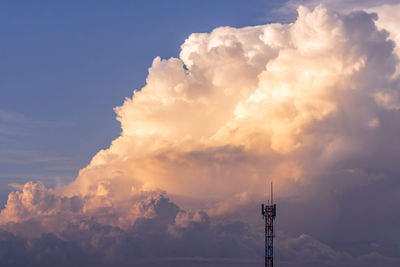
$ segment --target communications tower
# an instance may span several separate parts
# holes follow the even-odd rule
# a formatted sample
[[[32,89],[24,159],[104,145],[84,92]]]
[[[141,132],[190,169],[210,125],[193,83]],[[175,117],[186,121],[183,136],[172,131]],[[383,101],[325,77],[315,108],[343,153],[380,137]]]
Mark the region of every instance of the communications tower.
[[[272,181],[271,183],[271,198],[270,203],[268,200],[267,204],[261,204],[261,212],[265,221],[265,267],[273,267],[273,241],[274,235],[273,224],[276,214],[276,204],[273,203],[273,192]]]

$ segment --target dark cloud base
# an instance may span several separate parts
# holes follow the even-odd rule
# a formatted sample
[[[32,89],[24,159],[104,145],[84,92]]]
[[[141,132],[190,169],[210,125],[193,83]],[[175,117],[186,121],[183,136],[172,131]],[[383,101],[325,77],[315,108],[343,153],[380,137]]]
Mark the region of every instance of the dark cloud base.
[[[122,266],[251,266],[260,261],[254,260],[263,258],[262,237],[251,232],[249,225],[239,221],[229,223],[212,225],[207,214],[203,212],[199,213],[200,220],[187,222],[184,227],[176,224],[175,219],[178,213],[186,213],[177,206],[161,195],[154,203],[153,207],[157,214],[151,218],[143,218],[137,219],[134,225],[127,230],[107,225],[103,225],[89,219],[78,224],[69,224],[67,228],[61,232],[55,233],[43,233],[40,237],[26,238],[4,230],[0,231],[0,266]],[[13,224],[13,230],[36,228],[37,222],[33,219],[17,225]]]
[[[234,221],[214,224],[206,212],[198,212],[195,216],[184,211],[166,197],[160,195],[153,198],[152,204],[148,208],[156,211],[151,218],[140,218],[128,229],[101,224],[92,218],[69,224],[63,231],[51,233],[46,232],[36,237],[27,237],[20,233],[22,228],[27,233],[36,228],[38,223],[34,218],[21,223],[14,224],[7,230],[0,230],[0,266],[18,267],[23,266],[107,266],[124,267],[133,266],[137,267],[146,266],[164,267],[183,266],[213,266],[217,267],[228,266],[262,266],[264,257],[262,219],[259,227],[252,227],[248,224],[241,221]],[[278,266],[321,266],[325,267],[344,266],[399,266],[400,258],[395,258],[382,255],[376,251],[372,251],[356,256],[347,252],[341,251],[321,242],[309,235],[303,234],[296,237],[289,237],[281,232],[277,232],[275,256]],[[180,215],[187,216],[188,220],[183,224],[175,219]]]

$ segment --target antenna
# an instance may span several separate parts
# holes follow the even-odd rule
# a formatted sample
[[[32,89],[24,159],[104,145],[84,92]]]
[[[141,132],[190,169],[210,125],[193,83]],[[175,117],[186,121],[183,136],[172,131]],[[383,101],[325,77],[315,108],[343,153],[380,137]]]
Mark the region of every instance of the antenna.
[[[273,224],[276,214],[276,204],[274,204],[273,199],[273,184],[271,180],[270,190],[271,189],[270,201],[267,196],[267,204],[262,204],[261,207],[261,212],[265,221],[265,267],[273,267],[273,243],[274,233]]]
[[[271,204],[273,204],[273,184],[271,180]]]

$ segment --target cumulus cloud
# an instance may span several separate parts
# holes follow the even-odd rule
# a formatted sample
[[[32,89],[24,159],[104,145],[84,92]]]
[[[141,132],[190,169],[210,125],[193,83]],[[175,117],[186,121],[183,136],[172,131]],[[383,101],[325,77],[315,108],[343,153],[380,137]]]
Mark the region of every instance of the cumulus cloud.
[[[334,10],[344,12],[350,12],[354,10],[359,10],[365,8],[371,8],[380,7],[386,5],[394,5],[399,3],[398,0],[337,0],[333,1],[325,0],[290,0],[281,8],[283,12],[284,11],[289,12],[296,9],[300,5],[304,5],[313,8],[317,6],[322,4],[328,8]]]
[[[218,28],[208,34],[192,34],[182,46],[180,57],[166,60],[156,58],[150,68],[146,86],[125,101],[123,105],[116,108],[117,118],[121,123],[122,131],[121,136],[113,141],[109,149],[100,151],[80,173],[75,182],[62,190],[65,194],[102,195],[116,202],[123,201],[137,191],[164,190],[170,194],[195,198],[224,200],[229,196],[250,192],[256,196],[262,195],[266,173],[282,184],[288,179],[300,180],[307,176],[315,176],[316,168],[310,166],[311,161],[322,167],[333,164],[344,157],[353,157],[363,152],[360,147],[368,146],[370,139],[379,139],[378,132],[373,133],[368,125],[373,120],[380,120],[387,110],[397,109],[398,78],[393,77],[398,59],[393,52],[394,44],[388,38],[388,34],[375,26],[376,15],[359,12],[343,15],[332,13],[320,6],[312,10],[300,6],[298,19],[292,24],[273,24],[237,29],[228,27]]]
[[[400,259],[395,259],[381,255],[378,253],[370,253],[359,256],[353,256],[345,252],[338,251],[333,249],[328,245],[321,242],[306,234],[302,234],[297,237],[281,239],[278,245],[278,250],[277,254],[280,259],[280,265],[283,266],[350,266],[373,266],[370,264],[377,264],[385,266],[396,266],[400,263]]]
[[[111,264],[119,266],[149,266],[195,266],[200,265],[227,266],[231,263],[236,265],[259,263],[249,257],[262,258],[262,247],[256,248],[257,241],[262,233],[254,234],[247,224],[238,221],[220,224],[211,224],[208,215],[201,211],[190,213],[182,210],[167,198],[159,194],[150,194],[141,201],[136,201],[135,208],[140,214],[133,223],[124,228],[113,226],[107,221],[101,220],[99,212],[94,216],[68,216],[71,210],[58,208],[58,214],[51,217],[64,218],[51,228],[43,213],[47,215],[54,208],[50,205],[60,204],[60,199],[56,199],[52,202],[47,200],[51,194],[39,184],[24,187],[24,192],[27,196],[26,206],[36,206],[30,210],[37,210],[37,215],[28,219],[26,214],[18,221],[5,225],[0,233],[0,265],[5,266],[54,266],[73,266],[77,265],[92,266],[110,266]],[[102,214],[108,217],[114,217],[112,213]],[[72,212],[81,213],[78,208]]]
[[[394,50],[398,57],[400,57],[400,31],[397,25],[400,18],[399,12],[400,8],[400,4],[396,0],[396,5],[392,4],[392,5],[387,4],[372,8],[366,9],[370,12],[374,12],[377,13],[379,17],[376,24],[381,29],[383,29],[389,33],[388,39],[394,42],[395,46],[395,50]],[[397,64],[397,68],[396,75],[400,74],[400,64]]]
[[[185,257],[199,257],[198,261],[205,265],[211,257],[215,266],[231,263],[236,259],[226,261],[218,258],[262,258],[262,221],[255,217],[259,210],[251,207],[264,196],[266,178],[274,181],[282,203],[281,227],[290,237],[277,244],[283,261],[288,266],[307,256],[320,266],[333,266],[322,262],[340,259],[335,266],[365,266],[362,257],[355,257],[353,252],[340,252],[338,238],[351,242],[371,232],[359,219],[372,210],[398,221],[397,216],[370,203],[370,209],[357,209],[367,202],[361,188],[370,193],[378,183],[383,183],[381,192],[387,193],[383,203],[388,204],[398,200],[397,184],[398,164],[393,160],[400,152],[398,137],[400,121],[399,100],[400,81],[396,69],[400,61],[396,50],[398,41],[376,14],[358,11],[347,14],[333,12],[321,6],[311,9],[301,6],[296,21],[288,24],[271,24],[242,28],[220,27],[209,33],[193,33],[183,44],[179,58],[154,59],[144,87],[115,109],[122,131],[107,149],[99,151],[71,184],[48,190],[41,182],[28,182],[21,191],[11,193],[0,217],[5,242],[21,245],[24,254],[39,253],[37,261],[51,264],[52,256],[62,252],[49,250],[48,241],[57,248],[65,246],[87,260],[85,265],[114,262],[123,266],[126,260],[138,262],[152,258],[170,258],[164,262],[185,262]],[[385,262],[397,262],[388,246],[372,235],[379,250],[360,249],[356,253]],[[358,226],[344,223],[341,212],[347,214]],[[341,223],[352,228],[341,231],[337,228]],[[390,222],[380,222],[382,226],[394,227]],[[357,211],[359,216],[352,215],[351,207]],[[258,264],[250,260],[243,265]],[[49,255],[42,254],[37,251],[47,251]]]

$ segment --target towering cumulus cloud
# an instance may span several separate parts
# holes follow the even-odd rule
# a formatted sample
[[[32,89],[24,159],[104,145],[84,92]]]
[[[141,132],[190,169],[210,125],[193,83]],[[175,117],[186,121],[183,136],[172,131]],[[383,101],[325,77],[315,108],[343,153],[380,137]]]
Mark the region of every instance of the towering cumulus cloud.
[[[396,161],[400,153],[399,130],[400,121],[399,38],[395,31],[400,26],[398,20],[379,19],[377,14],[358,11],[346,15],[329,11],[320,5],[312,10],[300,5],[296,21],[289,24],[271,24],[242,28],[220,27],[209,33],[193,34],[183,43],[179,58],[154,59],[145,86],[115,110],[122,129],[121,135],[105,150],[99,151],[71,184],[49,190],[40,182],[26,183],[22,190],[10,194],[6,206],[1,212],[0,262],[5,265],[46,264],[84,265],[161,266],[257,266],[263,258],[262,220],[258,217],[258,204],[263,198],[267,178],[275,182],[281,214],[278,219],[277,256],[282,266],[344,266],[368,266],[379,261],[382,266],[398,266],[400,260],[394,256],[400,251],[391,233],[398,233],[399,214],[390,210],[400,199],[399,165]],[[386,7],[375,11],[387,13],[392,11]],[[390,6],[400,12],[400,6]],[[370,226],[381,230],[371,231]]]

